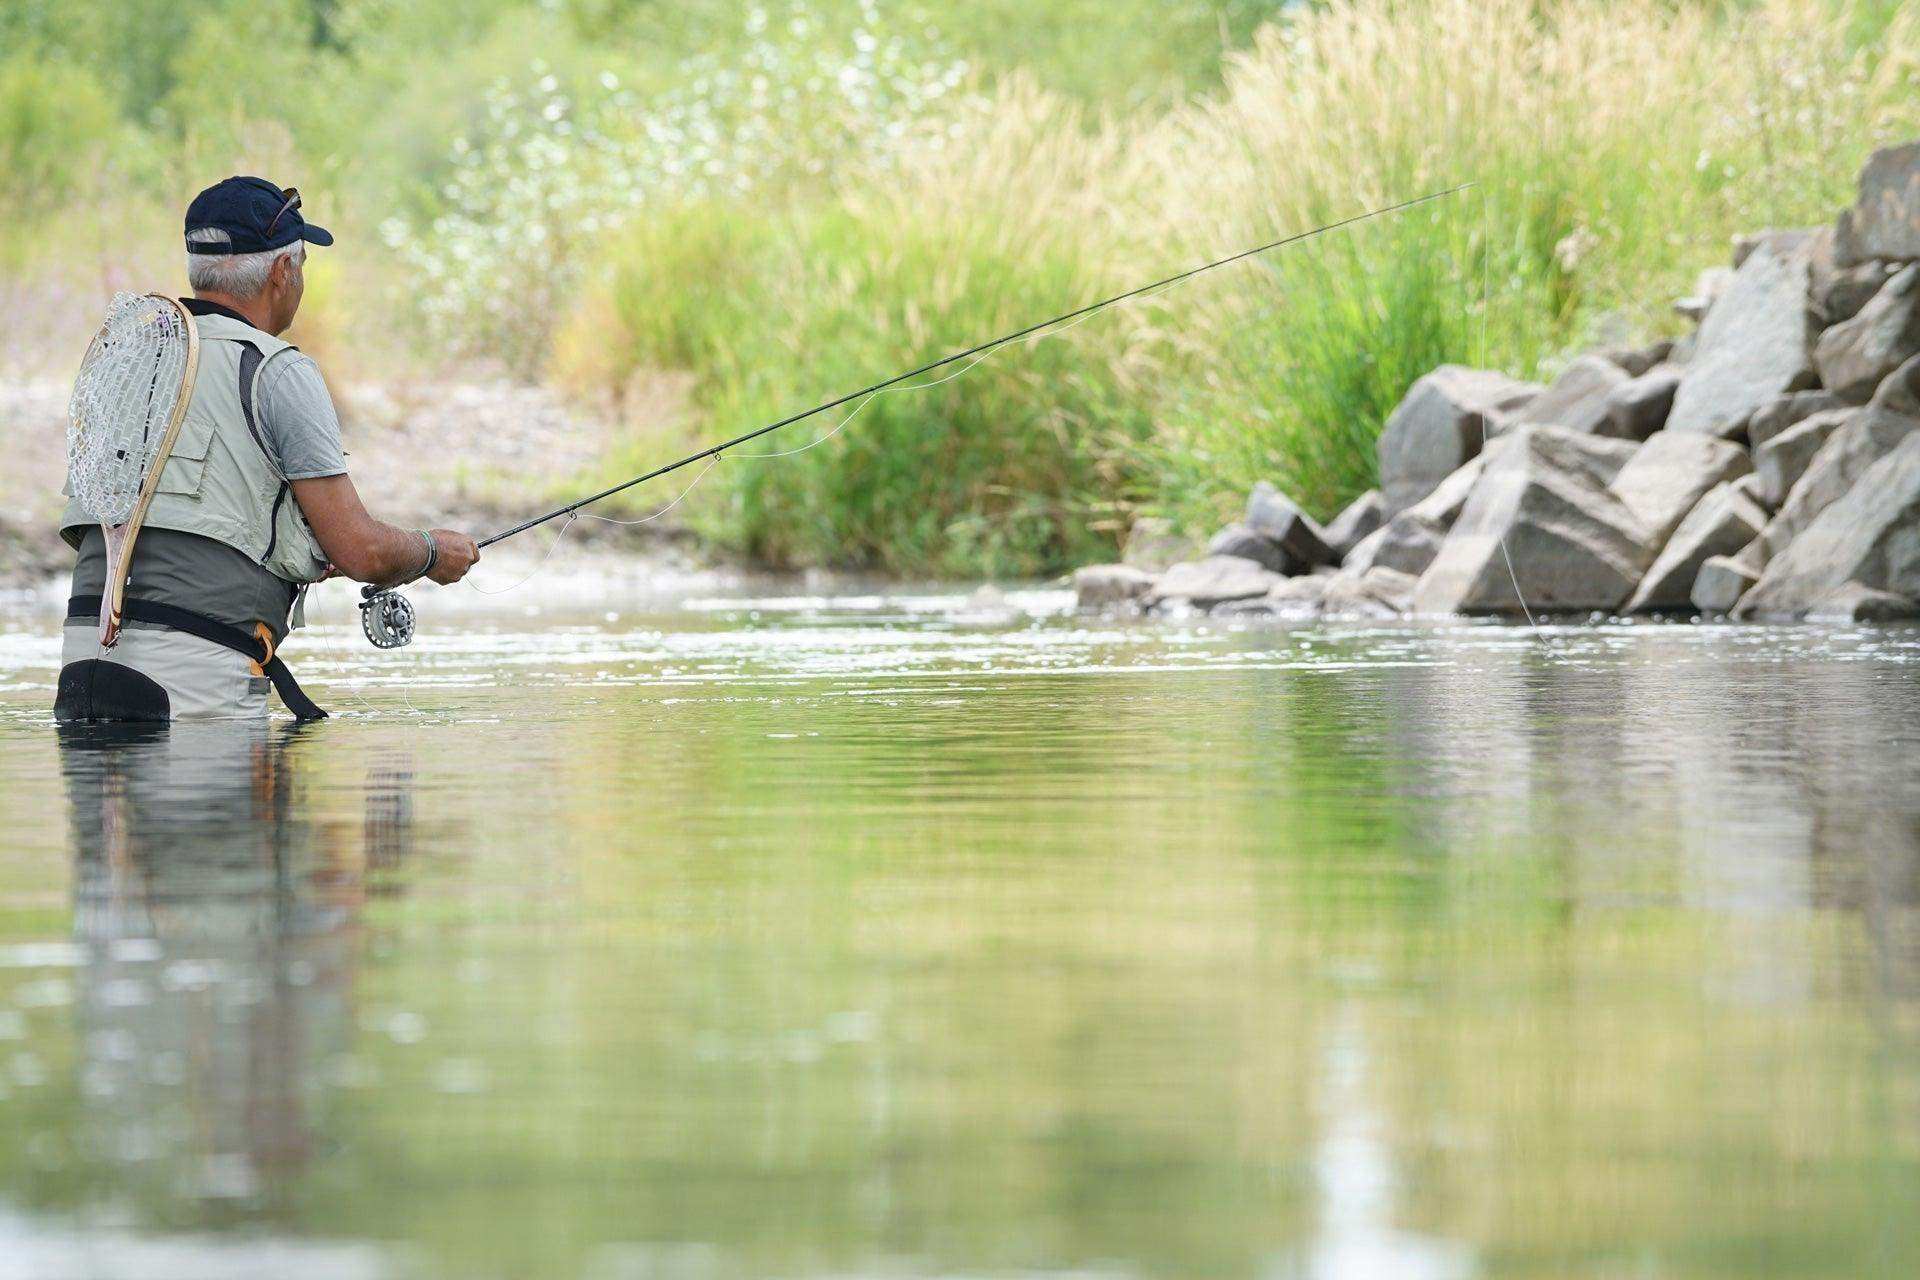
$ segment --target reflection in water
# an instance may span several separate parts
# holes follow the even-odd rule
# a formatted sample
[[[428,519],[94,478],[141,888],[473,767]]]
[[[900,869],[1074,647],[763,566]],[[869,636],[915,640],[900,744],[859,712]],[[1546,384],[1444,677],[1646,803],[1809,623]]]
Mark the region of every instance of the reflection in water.
[[[1640,626],[1563,631],[1550,646],[1505,628],[1307,630],[1095,627],[1064,617],[1002,631],[809,607],[752,625],[716,614],[426,639],[403,694],[360,684],[377,713],[278,734],[211,728],[115,739],[21,727],[0,703],[0,1276],[796,1277],[1041,1275],[1426,1280],[1508,1277],[1911,1275],[1920,1229],[1920,634]]]

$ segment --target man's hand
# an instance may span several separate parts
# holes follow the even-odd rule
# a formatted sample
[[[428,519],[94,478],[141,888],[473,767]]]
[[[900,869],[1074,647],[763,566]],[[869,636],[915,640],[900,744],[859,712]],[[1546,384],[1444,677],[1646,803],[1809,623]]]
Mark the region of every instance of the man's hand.
[[[450,585],[461,581],[480,558],[480,551],[471,536],[447,529],[434,529],[429,532],[438,550],[437,563],[427,576],[436,583]]]

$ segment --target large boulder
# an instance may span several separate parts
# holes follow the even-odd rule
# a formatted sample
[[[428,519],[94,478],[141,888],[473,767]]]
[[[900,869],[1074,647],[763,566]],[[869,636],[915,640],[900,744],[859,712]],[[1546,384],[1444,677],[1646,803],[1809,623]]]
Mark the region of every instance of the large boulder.
[[[1774,436],[1756,450],[1754,457],[1754,470],[1759,478],[1761,500],[1771,507],[1778,508],[1830,437],[1855,417],[1859,410],[1844,408],[1820,412]]]
[[[1446,364],[1418,380],[1386,421],[1378,442],[1377,451],[1383,498],[1389,514],[1400,512],[1416,503],[1481,450],[1486,439],[1499,432],[1513,413],[1529,404],[1543,390],[1539,385],[1517,381],[1502,373]]]
[[[1812,349],[1816,331],[1808,300],[1809,271],[1805,255],[1762,246],[1747,257],[1728,288],[1702,321],[1697,345],[1681,379],[1667,423],[1667,430],[1694,431],[1725,436],[1737,435],[1754,412],[1781,394],[1813,386]]]
[[[1920,141],[1874,151],[1860,173],[1858,197],[1854,206],[1842,213],[1838,230],[1837,258],[1840,266],[1851,266],[1874,258],[1907,261],[1920,259]]]
[[[1248,559],[1229,556],[1210,556],[1200,561],[1176,564],[1160,576],[1146,598],[1153,606],[1181,600],[1200,608],[1207,608],[1224,602],[1264,596],[1283,578]]]
[[[1608,393],[1606,405],[1607,421],[1600,434],[1627,440],[1645,440],[1664,427],[1682,375],[1681,367],[1673,364],[1663,364],[1617,385]]]
[[[1851,584],[1913,600],[1920,599],[1920,434],[1910,434],[1899,446],[1875,463],[1843,497],[1826,508],[1809,527],[1770,560],[1757,585],[1740,601],[1738,616],[1763,619],[1800,618],[1820,609]]]
[[[1858,583],[1847,583],[1831,593],[1805,615],[1808,621],[1835,623],[1863,623],[1903,621],[1920,617],[1920,602],[1897,594],[1864,586]]]
[[[1661,432],[1643,444],[1612,481],[1611,489],[1637,517],[1656,544],[1664,543],[1710,489],[1753,471],[1747,450],[1738,445],[1699,433]]]
[[[1914,357],[1882,383],[1873,400],[1828,437],[1789,490],[1763,536],[1770,554],[1784,549],[1830,505],[1845,495],[1875,463],[1920,429],[1920,356]]]
[[[1701,613],[1713,616],[1722,616],[1732,613],[1740,600],[1758,580],[1761,570],[1736,554],[1711,556],[1701,565],[1690,595],[1690,603]]]
[[[1270,571],[1281,574],[1293,572],[1291,558],[1278,543],[1242,522],[1226,526],[1209,541],[1206,552],[1210,556],[1230,556],[1251,560]]]
[[[1653,540],[1639,518],[1607,486],[1620,468],[1592,455],[1593,438],[1550,426],[1517,428],[1489,461],[1432,565],[1423,573],[1415,593],[1415,609],[1425,614],[1616,608],[1629,597],[1654,557]]]
[[[1354,500],[1324,527],[1323,534],[1326,545],[1338,560],[1344,561],[1358,543],[1381,527],[1386,522],[1387,514],[1384,500],[1379,490],[1370,490]]]
[[[1256,484],[1250,493],[1244,523],[1246,527],[1276,544],[1285,556],[1286,564],[1280,571],[1292,574],[1305,572],[1318,565],[1330,563],[1335,559],[1319,526],[1300,507],[1269,483],[1263,481]]]
[[[1685,608],[1695,603],[1695,589],[1704,565],[1713,557],[1730,557],[1754,543],[1767,521],[1767,511],[1732,483],[1722,483],[1706,493],[1680,523],[1641,580],[1624,609],[1628,613]]]
[[[1843,402],[1836,396],[1823,389],[1789,393],[1775,399],[1755,412],[1748,424],[1749,447],[1756,450],[1787,429],[1822,411],[1844,407]]]
[[[1155,582],[1153,576],[1139,569],[1123,564],[1082,567],[1074,572],[1073,581],[1078,606],[1083,609],[1104,609],[1136,604],[1146,598]]]
[[[1920,350],[1920,263],[1915,263],[1894,276],[1856,316],[1825,331],[1815,349],[1815,363],[1825,388],[1845,401],[1858,404],[1867,402],[1882,381]]]
[[[1607,434],[1611,428],[1610,396],[1633,379],[1617,363],[1598,355],[1586,355],[1575,359],[1545,391],[1516,414],[1517,420],[1527,424],[1556,426],[1588,434]]]

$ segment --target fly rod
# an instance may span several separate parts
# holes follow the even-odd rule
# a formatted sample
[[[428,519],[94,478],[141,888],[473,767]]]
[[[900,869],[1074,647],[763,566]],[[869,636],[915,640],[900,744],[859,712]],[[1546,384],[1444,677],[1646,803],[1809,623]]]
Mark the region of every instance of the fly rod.
[[[485,548],[643,484],[781,429],[961,361],[987,353],[1051,327],[1080,319],[1103,309],[1182,282],[1205,273],[1293,244],[1379,217],[1390,215],[1464,191],[1475,184],[1469,182],[1369,211],[1251,248],[1084,306],[955,353],[752,430],[535,517],[483,539],[476,545]]]

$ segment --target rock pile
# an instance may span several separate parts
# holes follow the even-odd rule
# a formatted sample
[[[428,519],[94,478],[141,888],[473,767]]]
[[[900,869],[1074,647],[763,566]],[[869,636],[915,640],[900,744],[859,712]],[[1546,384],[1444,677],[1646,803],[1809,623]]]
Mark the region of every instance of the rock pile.
[[[1741,236],[1730,267],[1710,271],[1675,308],[1698,323],[1681,341],[1581,355],[1546,387],[1485,370],[1446,365],[1418,380],[1384,425],[1378,443],[1380,484],[1323,527],[1270,484],[1256,485],[1243,516],[1200,549],[1184,543],[1162,522],[1141,521],[1131,534],[1124,564],[1081,569],[1074,580],[1083,608],[1191,609],[1285,617],[1593,611],[1636,613],[1687,611],[1744,618],[1877,621],[1920,616],[1920,142],[1876,152],[1861,174],[1858,200],[1833,226]]]

